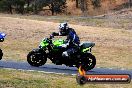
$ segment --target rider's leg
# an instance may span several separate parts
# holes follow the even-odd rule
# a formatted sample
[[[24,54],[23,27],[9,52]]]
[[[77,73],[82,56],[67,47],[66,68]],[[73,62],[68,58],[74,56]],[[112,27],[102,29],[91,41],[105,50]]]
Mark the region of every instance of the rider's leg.
[[[71,54],[72,56],[76,51],[76,49],[74,48],[69,48],[68,50],[63,52],[62,55],[63,57],[70,58]]]

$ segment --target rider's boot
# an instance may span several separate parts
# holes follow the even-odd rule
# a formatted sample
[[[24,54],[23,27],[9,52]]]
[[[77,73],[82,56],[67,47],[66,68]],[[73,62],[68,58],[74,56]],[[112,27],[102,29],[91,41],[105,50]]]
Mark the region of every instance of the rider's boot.
[[[69,62],[70,58],[66,50],[65,52],[62,53],[62,56],[64,60],[64,62],[63,60],[64,64],[69,65],[71,64]]]

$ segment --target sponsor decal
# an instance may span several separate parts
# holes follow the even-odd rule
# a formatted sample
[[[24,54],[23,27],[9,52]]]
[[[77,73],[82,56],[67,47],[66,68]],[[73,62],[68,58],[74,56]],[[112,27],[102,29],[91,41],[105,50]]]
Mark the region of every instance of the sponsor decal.
[[[86,73],[81,67],[80,65],[79,69],[79,73],[78,73],[76,78],[77,82],[77,83],[81,84],[90,83],[130,83],[131,79],[131,78],[129,74],[86,74]]]

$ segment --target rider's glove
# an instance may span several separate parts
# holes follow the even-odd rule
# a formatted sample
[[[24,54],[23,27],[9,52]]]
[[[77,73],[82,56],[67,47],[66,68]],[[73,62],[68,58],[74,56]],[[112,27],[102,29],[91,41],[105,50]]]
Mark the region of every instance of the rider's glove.
[[[54,38],[54,35],[52,33],[50,36],[50,39]]]

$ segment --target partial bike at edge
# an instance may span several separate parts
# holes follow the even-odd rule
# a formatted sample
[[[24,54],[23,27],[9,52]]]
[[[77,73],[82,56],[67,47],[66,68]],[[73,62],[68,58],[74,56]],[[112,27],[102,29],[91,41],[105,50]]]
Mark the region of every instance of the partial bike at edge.
[[[1,33],[0,31],[0,42],[3,42],[5,38],[6,34],[5,33]],[[0,50],[0,61],[2,59],[3,55],[3,53],[1,49]]]

